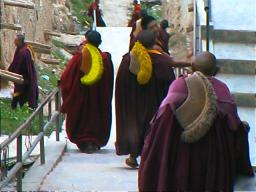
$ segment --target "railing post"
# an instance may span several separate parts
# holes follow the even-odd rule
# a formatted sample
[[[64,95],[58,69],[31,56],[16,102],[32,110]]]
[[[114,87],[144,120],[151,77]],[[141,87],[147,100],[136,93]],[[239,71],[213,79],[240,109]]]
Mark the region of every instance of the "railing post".
[[[61,115],[60,111],[61,103],[60,93],[60,89],[59,88],[55,96],[55,110],[59,112],[56,120],[56,141],[60,141],[59,134],[61,130]]]
[[[22,135],[20,134],[17,138],[17,144],[16,142],[17,148],[17,162],[18,162],[22,163]],[[23,168],[21,167],[19,171],[18,171],[16,175],[17,179],[17,191],[22,191],[22,180]]]
[[[96,13],[96,9],[94,9],[93,12],[93,30],[96,30],[97,22],[97,21],[96,18],[97,20]]]
[[[209,28],[209,0],[204,0],[204,7],[206,14],[206,51],[209,51],[209,42],[210,38],[209,35],[210,37]]]
[[[41,164],[45,164],[45,154],[44,139],[44,135],[40,141],[40,162]],[[40,132],[44,132],[43,119],[43,107],[42,107],[39,112],[39,130]]]
[[[52,114],[52,103],[50,98],[48,105],[48,122],[51,118]]]

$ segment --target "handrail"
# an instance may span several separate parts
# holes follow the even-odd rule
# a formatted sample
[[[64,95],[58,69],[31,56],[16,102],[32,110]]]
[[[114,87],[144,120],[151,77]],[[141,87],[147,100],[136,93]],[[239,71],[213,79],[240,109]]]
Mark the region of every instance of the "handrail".
[[[194,50],[193,48],[194,55],[196,55],[203,50],[202,45],[202,33],[205,33],[206,40],[205,49],[207,51],[209,51],[210,47],[210,4],[210,0],[194,0]],[[201,30],[204,29],[201,27],[205,26],[206,28],[205,30]],[[202,14],[205,13],[205,16]]]
[[[54,95],[58,92],[58,89],[55,89],[54,91],[49,94],[46,98],[32,114],[21,126],[16,129],[14,133],[0,144],[0,150],[4,148],[11,143],[14,139],[18,137],[24,129],[28,127],[28,126],[39,112],[41,108],[43,108],[49,101],[52,97]]]
[[[96,9],[94,9],[93,12],[93,30],[96,30],[97,25],[96,16]]]
[[[176,76],[176,78],[178,78],[182,75],[186,75],[191,73],[192,70],[190,68],[186,67],[175,67],[174,69]]]
[[[45,159],[44,138],[45,132],[50,125],[54,122],[56,122],[56,141],[59,141],[59,133],[61,129],[61,118],[60,107],[61,103],[60,94],[60,90],[57,88],[49,94],[46,98],[24,123],[8,138],[0,144],[0,156],[2,153],[14,139],[17,139],[17,161],[13,168],[9,172],[4,175],[4,179],[0,182],[0,189],[6,186],[11,179],[16,176],[17,180],[17,191],[22,191],[22,166],[24,162],[34,150],[38,143],[40,143],[40,156],[41,164],[45,164]],[[39,131],[40,131],[38,135],[24,154],[22,154],[22,133],[25,129],[29,128],[32,122],[37,115],[39,118]],[[47,123],[43,126],[43,111],[44,107],[48,104],[48,112],[52,110],[50,104],[54,98],[55,100],[55,111],[52,115],[51,113]]]
[[[204,9],[206,13],[206,51],[209,51],[209,43],[210,39],[209,26],[209,1],[211,0],[204,0]]]

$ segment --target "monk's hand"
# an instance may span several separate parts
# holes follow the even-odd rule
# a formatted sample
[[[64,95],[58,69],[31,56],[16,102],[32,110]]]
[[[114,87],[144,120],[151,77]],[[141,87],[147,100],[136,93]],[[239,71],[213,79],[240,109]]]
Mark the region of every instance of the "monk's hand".
[[[250,130],[250,127],[248,122],[246,121],[242,121],[242,124],[244,128],[246,131],[247,132],[251,131]]]

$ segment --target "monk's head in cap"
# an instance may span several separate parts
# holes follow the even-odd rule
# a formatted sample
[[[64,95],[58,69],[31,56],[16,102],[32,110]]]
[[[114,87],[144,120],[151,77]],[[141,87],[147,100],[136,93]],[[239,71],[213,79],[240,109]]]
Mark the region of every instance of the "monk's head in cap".
[[[193,58],[192,61],[192,69],[195,73],[195,71],[199,71],[203,73],[204,75],[209,76],[213,76],[215,75],[217,71],[216,62],[216,58],[213,53],[207,52],[203,52]]]
[[[155,33],[150,30],[142,30],[141,34],[140,32],[139,34],[137,38],[138,38],[138,40],[145,48],[150,49],[155,45],[156,37]]]
[[[88,42],[96,47],[98,47],[102,42],[101,36],[99,32],[95,31],[90,31],[87,35],[86,37]]]

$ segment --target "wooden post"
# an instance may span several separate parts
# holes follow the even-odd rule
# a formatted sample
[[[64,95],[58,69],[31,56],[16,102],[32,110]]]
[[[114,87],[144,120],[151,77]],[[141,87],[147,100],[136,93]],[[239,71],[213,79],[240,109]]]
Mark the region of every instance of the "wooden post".
[[[21,31],[21,25],[16,24],[12,24],[2,23],[0,25],[0,29],[5,29],[16,30]]]
[[[33,50],[38,53],[49,54],[51,54],[51,49],[41,48],[37,47],[33,47]]]
[[[7,73],[3,70],[1,70],[0,73],[0,77],[7,80],[20,84],[23,84],[24,83],[24,79],[16,76],[18,74],[14,75],[11,75]]]
[[[3,3],[4,1],[4,5],[11,6],[20,7],[29,9],[33,9],[35,8],[35,4],[33,3],[26,2],[18,0],[14,1],[10,0],[4,0]]]
[[[28,41],[24,42],[30,45],[34,48],[40,48],[47,49],[51,49],[51,46],[44,44],[36,42]]]
[[[0,69],[0,72],[2,72],[10,75],[18,78],[23,78],[23,76],[19,74],[15,73],[5,70]]]
[[[58,59],[46,59],[42,58],[41,60],[40,58],[41,61],[47,64],[58,65],[60,64],[60,60]]]
[[[45,35],[54,36],[61,37],[61,34],[59,33],[47,30],[45,30],[44,33]]]

